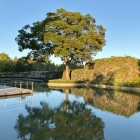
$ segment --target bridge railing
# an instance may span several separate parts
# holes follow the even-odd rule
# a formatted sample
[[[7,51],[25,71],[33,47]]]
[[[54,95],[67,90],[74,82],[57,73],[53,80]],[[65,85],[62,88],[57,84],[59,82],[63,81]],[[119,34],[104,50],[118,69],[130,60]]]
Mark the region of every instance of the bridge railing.
[[[18,81],[14,80],[16,81],[10,80],[12,81],[7,80],[9,81],[0,81],[0,89],[5,89],[11,87],[15,87],[29,89],[29,86],[32,90],[33,91],[34,82],[28,81],[24,81],[16,80]]]

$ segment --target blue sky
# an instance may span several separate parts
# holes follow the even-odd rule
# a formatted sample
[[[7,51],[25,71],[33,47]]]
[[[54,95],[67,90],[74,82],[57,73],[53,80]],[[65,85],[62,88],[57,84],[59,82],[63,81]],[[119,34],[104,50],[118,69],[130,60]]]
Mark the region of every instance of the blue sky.
[[[102,24],[106,29],[106,38],[107,42],[106,45],[101,52],[98,53],[95,58],[101,58],[115,56],[124,56],[128,55],[133,57],[140,58],[140,12],[139,5],[140,7],[140,0],[101,0],[0,0],[0,53],[3,52],[7,53],[12,59],[15,56],[19,57],[27,55],[27,51],[19,52],[18,50],[18,46],[15,41],[15,37],[17,36],[18,32],[23,26],[27,24],[31,24],[34,22],[43,20],[45,17],[47,12],[55,12],[59,8],[63,8],[68,11],[75,12],[77,11],[84,15],[88,13],[92,15],[96,20],[96,24]],[[60,59],[54,59],[53,57],[50,59],[56,63],[60,63]]]

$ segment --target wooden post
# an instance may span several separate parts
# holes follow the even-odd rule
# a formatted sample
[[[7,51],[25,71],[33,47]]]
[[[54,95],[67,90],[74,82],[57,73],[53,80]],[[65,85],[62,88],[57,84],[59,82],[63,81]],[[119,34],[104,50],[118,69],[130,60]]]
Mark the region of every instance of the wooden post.
[[[22,88],[22,80],[20,83],[20,88]]]
[[[33,90],[33,81],[32,83],[32,92]]]
[[[22,93],[22,88],[21,90],[22,86],[22,80],[20,83],[21,95]]]
[[[28,89],[28,80],[26,83],[26,89]]]
[[[16,80],[15,82],[15,88],[16,86]]]

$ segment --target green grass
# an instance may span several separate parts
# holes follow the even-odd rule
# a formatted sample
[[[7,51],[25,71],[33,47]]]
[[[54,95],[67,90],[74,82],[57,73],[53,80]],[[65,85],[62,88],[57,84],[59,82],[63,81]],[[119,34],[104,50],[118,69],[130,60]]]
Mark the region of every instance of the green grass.
[[[140,88],[140,78],[137,79],[132,82],[127,82],[123,83],[117,82],[108,83],[100,82],[97,83],[88,81],[74,80],[59,79],[49,80],[44,80],[45,82],[52,83],[88,83],[95,84],[104,85],[102,84],[108,85],[117,86],[132,87]]]
[[[83,83],[84,81],[77,80],[73,80],[59,79],[49,80],[45,79],[44,81],[50,83]]]

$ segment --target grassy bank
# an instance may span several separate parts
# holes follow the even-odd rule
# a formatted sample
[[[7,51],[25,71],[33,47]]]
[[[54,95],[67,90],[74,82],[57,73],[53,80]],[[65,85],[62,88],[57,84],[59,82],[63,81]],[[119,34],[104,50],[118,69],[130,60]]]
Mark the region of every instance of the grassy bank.
[[[44,82],[53,83],[81,83],[92,84],[107,85],[115,86],[126,87],[133,87],[140,88],[140,78],[137,79],[131,82],[114,82],[110,83],[102,82],[96,82],[98,83],[88,81],[76,80],[70,80],[60,79],[48,80],[44,80]]]

